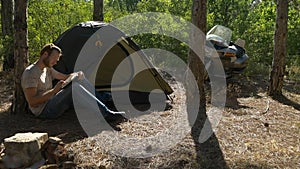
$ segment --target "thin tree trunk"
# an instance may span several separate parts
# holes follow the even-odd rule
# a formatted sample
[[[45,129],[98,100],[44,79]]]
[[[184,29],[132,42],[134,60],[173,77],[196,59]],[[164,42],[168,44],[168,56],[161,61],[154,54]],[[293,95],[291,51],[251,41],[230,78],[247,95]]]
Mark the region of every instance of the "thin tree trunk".
[[[20,112],[24,112],[26,109],[26,102],[23,91],[22,92],[21,81],[21,77],[24,70],[28,64],[28,36],[27,15],[27,0],[17,0],[15,3],[15,14],[14,25],[15,29],[14,44],[14,55],[16,63],[15,68],[15,74],[14,83],[15,87],[13,104],[12,107],[12,112],[15,113]]]
[[[204,71],[205,67],[200,58],[204,59],[203,58],[205,51],[205,41],[206,21],[206,0],[193,0],[192,13],[192,23],[204,33],[200,35],[198,31],[192,30],[190,34],[190,44],[192,48],[189,51],[189,59],[188,61],[189,67],[192,72],[197,83],[200,98],[199,107],[197,118],[194,124],[193,124],[191,133],[196,145],[199,144],[198,140],[205,121],[207,117],[206,114],[206,102],[204,86]],[[190,102],[190,100],[196,99],[194,93],[187,93],[187,101]],[[197,54],[196,51],[193,50],[197,50]]]
[[[226,163],[217,138],[214,133],[204,142],[202,143],[199,142],[200,135],[205,123],[209,122],[210,128],[212,131],[212,127],[208,118],[206,114],[206,103],[204,85],[204,73],[205,67],[200,58],[204,59],[203,58],[205,53],[205,44],[206,22],[206,12],[207,0],[193,0],[192,15],[192,23],[202,30],[203,34],[192,32],[190,37],[192,48],[198,50],[200,56],[197,56],[194,51],[190,50],[189,55],[189,64],[190,68],[194,75],[196,79],[200,96],[200,105],[197,117],[195,122],[192,127],[191,134],[195,144],[195,148],[197,153],[197,161],[200,168],[222,168],[226,169],[228,168]],[[188,95],[188,99],[193,99],[193,96]]]
[[[93,18],[94,21],[103,21],[104,19],[103,9],[104,7],[103,0],[95,0],[93,1],[94,5]]]
[[[3,46],[5,50],[4,55],[4,59],[3,68],[4,70],[8,70],[14,68],[14,60],[13,42],[13,0],[1,0],[1,14],[2,34],[2,39],[4,40],[2,43]]]
[[[270,74],[269,93],[270,96],[282,95],[282,91],[284,79],[285,69],[285,60],[287,53],[287,37],[288,7],[288,1],[286,0],[277,0],[277,10],[276,23],[274,39],[275,39],[274,43],[274,50],[272,66],[272,70]]]
[[[195,77],[198,84],[199,91],[200,97],[200,105],[202,108],[205,107],[206,103],[205,95],[204,90],[204,69],[205,69],[204,65],[200,59],[200,57],[203,57],[205,52],[205,37],[202,37],[200,42],[196,42],[196,41],[195,37],[202,36],[195,33],[197,32],[192,32],[190,36],[191,44],[192,45],[196,45],[195,49],[196,48],[200,48],[200,56],[199,56],[192,50],[189,51],[189,66]],[[193,1],[192,12],[192,23],[196,26],[205,34],[206,32],[206,0],[195,0]]]

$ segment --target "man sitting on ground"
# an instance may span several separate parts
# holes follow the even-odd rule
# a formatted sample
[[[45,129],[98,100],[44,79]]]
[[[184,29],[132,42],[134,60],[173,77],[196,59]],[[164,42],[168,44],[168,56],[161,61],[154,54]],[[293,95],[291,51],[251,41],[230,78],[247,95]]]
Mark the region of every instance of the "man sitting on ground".
[[[63,87],[66,82],[65,80],[70,76],[76,75],[78,79],[77,85],[86,87],[91,89],[91,84],[85,79],[84,75],[81,71],[70,74],[64,74],[55,70],[53,67],[59,60],[61,56],[61,49],[53,44],[48,44],[43,47],[40,53],[39,59],[24,70],[21,81],[22,88],[31,111],[34,115],[40,118],[47,119],[54,119],[60,116],[69,109],[73,107],[72,91],[72,87],[68,86],[67,87]],[[99,94],[95,91],[96,95],[95,99],[97,100],[99,109],[104,117],[105,118],[121,114],[125,112],[115,112],[108,109],[101,101],[103,100]],[[53,88],[52,81],[55,79],[60,80]],[[82,97],[86,97],[86,95],[80,95],[78,95]],[[82,101],[89,100],[84,98],[83,98]]]

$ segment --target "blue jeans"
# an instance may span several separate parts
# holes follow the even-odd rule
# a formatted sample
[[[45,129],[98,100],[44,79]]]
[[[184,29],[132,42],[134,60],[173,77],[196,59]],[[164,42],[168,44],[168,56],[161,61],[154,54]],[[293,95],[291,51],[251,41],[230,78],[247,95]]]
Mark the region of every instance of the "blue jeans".
[[[104,117],[109,115],[111,111],[107,108],[103,102],[107,102],[111,99],[110,95],[106,93],[98,93],[95,89],[93,85],[86,79],[82,79],[84,80],[77,81],[73,81],[71,85],[68,86],[61,90],[47,102],[42,112],[38,117],[44,119],[53,119],[57,118],[67,111],[68,110],[73,108],[72,87],[72,85],[74,85],[73,88],[75,88],[77,93],[75,97],[83,97],[81,100],[82,100],[82,104],[86,104],[84,102],[88,100],[85,97],[89,97],[85,94],[83,89],[78,86],[82,85],[86,90],[90,91],[94,90],[96,98],[99,100],[98,105],[99,109],[103,115]]]

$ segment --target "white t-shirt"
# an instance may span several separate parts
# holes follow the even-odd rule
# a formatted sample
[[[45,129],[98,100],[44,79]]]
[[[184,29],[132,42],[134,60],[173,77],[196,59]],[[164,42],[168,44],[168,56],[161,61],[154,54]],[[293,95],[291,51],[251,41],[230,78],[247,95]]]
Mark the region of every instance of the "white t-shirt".
[[[47,68],[47,67],[42,70],[34,63],[26,68],[23,73],[22,76],[21,83],[23,91],[27,88],[37,88],[37,95],[39,95],[44,92],[49,90],[52,89],[52,82],[53,78],[52,73],[51,74],[53,68]],[[34,107],[29,106],[30,109],[35,116],[36,116],[40,115],[42,111],[46,104],[46,102]]]

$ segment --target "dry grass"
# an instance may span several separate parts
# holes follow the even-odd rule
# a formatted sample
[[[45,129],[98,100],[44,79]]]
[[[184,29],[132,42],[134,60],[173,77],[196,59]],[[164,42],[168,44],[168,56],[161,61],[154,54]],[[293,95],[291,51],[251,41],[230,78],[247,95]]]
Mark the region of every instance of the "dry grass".
[[[242,161],[258,166],[266,166],[266,168],[295,168],[300,167],[299,161],[300,157],[299,145],[300,139],[299,126],[300,112],[288,106],[281,105],[277,106],[280,103],[266,97],[259,98],[261,99],[256,99],[256,103],[249,104],[249,99],[238,99],[242,105],[246,103],[249,108],[245,109],[233,110],[229,109],[226,111],[226,115],[222,120],[220,127],[224,126],[225,128],[220,129],[217,133],[225,158],[233,168]],[[269,109],[266,113],[264,108],[269,104],[271,105]]]
[[[176,86],[177,88],[174,99],[173,108],[164,112],[155,112],[132,119],[119,125],[122,130],[118,132],[105,131],[94,137],[87,137],[72,123],[67,122],[71,118],[67,118],[56,121],[35,121],[32,117],[28,118],[26,116],[24,122],[25,124],[27,119],[30,123],[22,126],[30,129],[48,132],[52,135],[62,137],[67,143],[67,148],[74,153],[76,162],[79,168],[131,168],[165,168],[217,168],[213,165],[225,160],[226,164],[222,166],[218,165],[218,168],[252,168],[256,169],[263,168],[289,168],[291,169],[300,168],[300,98],[299,83],[290,81],[286,81],[284,92],[285,97],[277,100],[268,97],[265,92],[267,83],[262,77],[256,77],[246,78],[240,77],[241,81],[229,83],[228,87],[226,108],[223,112],[223,117],[214,136],[204,144],[196,146],[193,137],[188,133],[174,145],[162,152],[151,157],[139,158],[122,157],[113,153],[123,152],[122,147],[127,146],[122,142],[109,137],[111,134],[120,136],[120,138],[131,137],[141,139],[156,136],[170,128],[173,134],[184,132],[186,128],[176,128],[175,121],[181,118],[186,118],[185,111],[184,97],[181,97],[184,92],[180,86]],[[2,77],[0,82],[4,90],[1,90],[1,117],[10,122],[15,122],[25,117],[10,117],[5,112],[10,104],[12,95],[11,88]],[[3,121],[1,121],[1,139],[8,135],[12,135],[16,132],[23,131],[18,125],[3,125]],[[141,146],[146,151],[155,151],[155,145],[150,144]],[[170,140],[173,136],[167,139],[161,141],[167,145],[173,143],[177,139]],[[56,122],[51,128],[44,127]],[[3,130],[9,130],[4,134],[2,134]],[[58,122],[62,124],[55,127]]]

